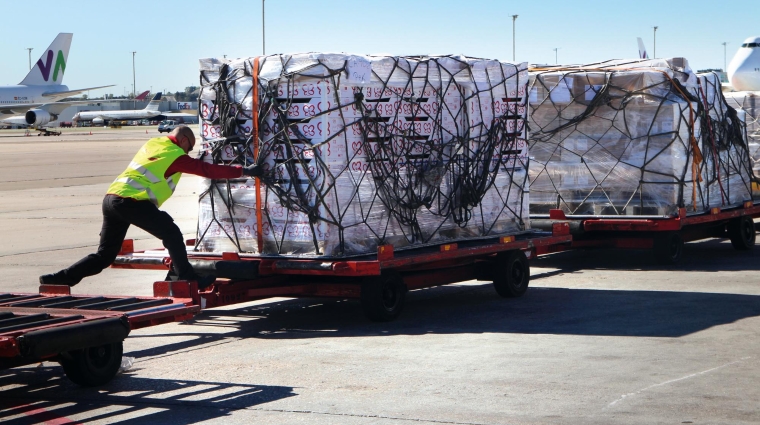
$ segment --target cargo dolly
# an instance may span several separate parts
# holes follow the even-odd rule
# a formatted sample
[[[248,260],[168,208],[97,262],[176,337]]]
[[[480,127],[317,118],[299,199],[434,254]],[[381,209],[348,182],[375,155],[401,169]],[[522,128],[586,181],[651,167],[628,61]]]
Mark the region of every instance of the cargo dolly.
[[[183,282],[158,282],[154,287],[156,296],[191,296],[202,309],[274,297],[325,297],[359,299],[366,317],[374,321],[391,321],[401,313],[406,291],[476,279],[493,281],[496,291],[503,297],[520,297],[527,290],[529,279],[528,258],[566,249],[572,240],[567,223],[557,223],[550,232],[530,231],[515,235],[494,237],[395,250],[392,245],[380,245],[372,255],[338,258],[303,258],[235,253],[189,253],[189,260],[197,272],[213,274],[218,278],[212,286],[202,291],[182,289]],[[122,252],[111,267],[120,268],[169,270],[171,262],[166,251],[134,251],[130,241],[125,241]]]
[[[57,361],[62,365],[65,373],[73,382],[85,386],[101,385],[111,380],[118,371],[122,361],[123,341],[131,330],[176,321],[187,320],[200,310],[189,298],[89,296],[71,295],[69,286],[41,285],[38,294],[20,293],[0,293],[0,370],[46,361]]]
[[[406,291],[474,279],[492,280],[499,295],[506,297],[521,297],[528,288],[530,271],[527,258],[568,249],[572,239],[567,223],[556,223],[551,232],[531,231],[520,234],[434,245],[394,251],[391,245],[379,246],[376,254],[338,259],[300,259],[288,257],[271,257],[233,253],[190,253],[189,258],[197,272],[215,273],[217,279],[209,288],[199,291],[195,281],[169,280],[154,282],[154,297],[72,296],[68,286],[42,285],[38,294],[0,293],[0,370],[49,360],[59,362],[70,380],[85,386],[103,385],[115,376],[121,363],[123,342],[131,330],[191,318],[202,309],[234,304],[273,297],[331,297],[359,299],[365,313],[372,321],[387,321],[395,319],[402,309]],[[133,241],[126,240],[112,268],[170,270],[171,261],[166,251],[135,251]]]
[[[750,250],[755,246],[756,232],[753,219],[760,217],[760,203],[747,201],[738,207],[723,209],[715,207],[704,213],[689,215],[686,208],[679,208],[677,216],[568,216],[560,209],[551,210],[548,216],[542,215],[531,215],[531,225],[536,228],[549,228],[558,223],[568,223],[573,239],[570,245],[572,249],[600,248],[645,249],[652,250],[655,260],[661,264],[675,264],[681,260],[684,242],[693,241],[710,238],[728,238],[736,250]]]

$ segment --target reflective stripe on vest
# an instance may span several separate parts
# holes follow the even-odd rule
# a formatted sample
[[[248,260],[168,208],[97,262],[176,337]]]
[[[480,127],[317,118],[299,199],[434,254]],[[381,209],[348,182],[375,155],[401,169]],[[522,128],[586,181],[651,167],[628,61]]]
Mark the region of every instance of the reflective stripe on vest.
[[[159,206],[158,200],[152,190],[148,187],[143,186],[140,182],[130,178],[119,178],[114,181],[117,182],[124,183],[130,186],[139,191],[145,191],[150,201],[157,206]]]
[[[176,159],[185,154],[184,150],[175,144],[167,137],[158,137],[150,140],[140,149],[124,172],[118,176],[108,189],[108,193],[137,200],[147,200],[159,206],[169,198],[174,192],[182,173],[176,173],[165,179],[166,171]]]
[[[133,161],[129,163],[129,168],[133,169],[141,173],[152,183],[157,183],[162,181],[146,168],[137,163]]]

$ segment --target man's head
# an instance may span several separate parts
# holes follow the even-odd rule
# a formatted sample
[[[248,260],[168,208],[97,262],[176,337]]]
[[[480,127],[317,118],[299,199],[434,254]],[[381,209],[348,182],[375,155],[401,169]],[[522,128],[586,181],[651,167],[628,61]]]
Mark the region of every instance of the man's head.
[[[195,136],[191,129],[185,125],[181,125],[176,127],[171,131],[170,135],[172,135],[176,141],[178,146],[180,146],[187,154],[194,148],[195,142]]]

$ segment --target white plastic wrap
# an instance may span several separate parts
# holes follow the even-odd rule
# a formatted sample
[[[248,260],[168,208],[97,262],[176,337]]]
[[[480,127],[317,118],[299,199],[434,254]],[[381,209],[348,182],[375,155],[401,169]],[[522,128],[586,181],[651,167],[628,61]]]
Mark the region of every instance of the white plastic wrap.
[[[728,92],[724,94],[727,101],[730,106],[737,110],[740,119],[745,122],[748,144],[749,153],[751,158],[754,177],[753,188],[753,197],[760,200],[760,185],[758,185],[758,177],[760,177],[760,93],[756,92]]]
[[[583,66],[531,70],[530,96],[530,206],[531,214],[544,214],[556,207],[571,215],[674,215],[683,207],[690,213],[701,213],[714,206],[724,207],[738,205],[751,198],[747,147],[721,93],[719,80],[715,74],[693,74],[684,58],[630,61],[613,61]]]
[[[379,244],[392,244],[397,248],[519,232],[529,228],[527,209],[527,65],[461,57],[380,57],[315,53],[259,57],[257,100],[253,99],[254,58],[234,61],[201,59],[201,81],[202,157],[209,162],[231,164],[259,164],[266,170],[258,188],[253,180],[222,182],[206,181],[199,202],[198,249],[202,251],[238,251],[277,255],[326,256],[354,255],[375,252]],[[256,142],[251,138],[256,115],[259,133]],[[229,140],[235,134],[240,140]]]

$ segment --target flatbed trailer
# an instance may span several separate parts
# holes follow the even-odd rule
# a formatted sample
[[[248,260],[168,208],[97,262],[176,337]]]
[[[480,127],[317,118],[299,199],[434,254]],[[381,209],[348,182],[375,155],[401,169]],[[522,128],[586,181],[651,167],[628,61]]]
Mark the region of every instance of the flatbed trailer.
[[[38,293],[0,293],[0,370],[47,361],[57,361],[62,365],[65,373],[75,383],[85,386],[101,385],[111,380],[121,365],[124,340],[132,330],[165,323],[190,319],[201,309],[190,298],[152,297],[131,297],[71,295],[69,286],[51,285],[41,285]]]
[[[556,223],[549,232],[530,231],[521,234],[462,241],[398,250],[390,245],[380,245],[375,254],[343,258],[302,258],[279,256],[274,257],[231,252],[221,253],[189,252],[188,257],[195,270],[200,273],[214,274],[217,278],[214,284],[202,291],[181,289],[183,284],[174,282],[156,282],[155,296],[172,296],[180,291],[182,296],[190,294],[201,308],[209,308],[273,297],[325,297],[359,299],[367,318],[376,321],[391,321],[401,312],[406,291],[476,279],[491,280],[500,296],[517,297],[523,295],[529,284],[529,271],[528,258],[567,249],[572,239],[567,223]],[[122,251],[111,267],[170,271],[171,261],[166,251],[134,251],[131,241],[125,241]]]
[[[573,239],[570,245],[570,249],[605,248],[634,249],[647,249],[652,250],[656,261],[661,264],[676,264],[682,257],[684,243],[709,238],[728,238],[736,250],[750,250],[755,246],[756,231],[753,219],[760,217],[760,203],[748,201],[739,207],[725,208],[715,207],[704,213],[689,215],[686,208],[680,208],[677,216],[567,216],[559,209],[551,210],[548,216],[540,215],[531,216],[531,224],[537,228],[550,228],[557,223],[568,223]]]
[[[121,363],[124,340],[131,330],[170,322],[190,319],[202,309],[234,304],[272,297],[334,297],[359,299],[366,315],[374,321],[394,320],[402,310],[406,291],[474,279],[493,280],[496,292],[505,297],[521,297],[528,288],[530,271],[528,259],[539,255],[566,250],[572,240],[567,223],[556,223],[550,232],[532,231],[516,235],[471,240],[396,251],[389,244],[378,247],[376,254],[346,258],[319,259],[315,258],[268,257],[233,253],[189,253],[189,258],[197,272],[213,272],[219,277],[210,287],[199,291],[196,281],[168,280],[153,282],[154,297],[72,296],[69,286],[41,285],[39,294],[19,293],[0,293],[0,370],[49,360],[59,362],[70,379],[83,386],[103,385],[114,377]],[[126,240],[112,268],[171,270],[171,261],[166,251],[134,251],[132,240]]]

